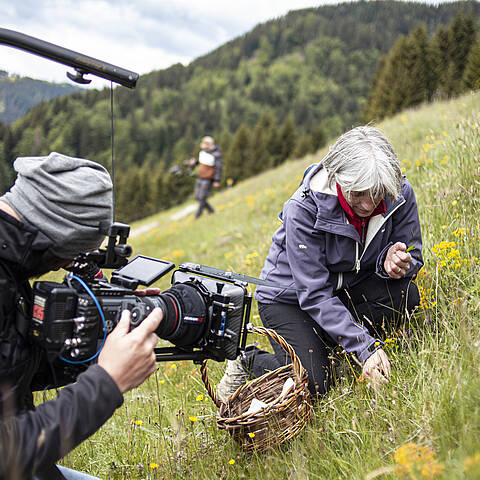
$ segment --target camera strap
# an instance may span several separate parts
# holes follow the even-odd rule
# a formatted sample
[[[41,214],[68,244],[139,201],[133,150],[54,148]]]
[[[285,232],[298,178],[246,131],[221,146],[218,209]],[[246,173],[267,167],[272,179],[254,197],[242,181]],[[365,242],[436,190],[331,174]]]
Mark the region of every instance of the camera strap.
[[[28,316],[28,306],[26,301],[24,297],[19,294],[16,299],[16,330],[23,338],[27,338],[30,325],[30,320]]]

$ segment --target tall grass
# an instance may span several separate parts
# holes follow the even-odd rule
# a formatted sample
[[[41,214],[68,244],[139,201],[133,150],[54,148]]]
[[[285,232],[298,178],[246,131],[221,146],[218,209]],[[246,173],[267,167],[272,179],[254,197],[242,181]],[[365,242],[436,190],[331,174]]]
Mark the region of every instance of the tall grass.
[[[116,479],[237,478],[288,479],[473,479],[480,478],[480,333],[479,322],[480,224],[478,204],[480,200],[480,98],[478,94],[405,112],[379,125],[395,147],[404,169],[416,192],[423,230],[425,266],[418,280],[422,295],[422,309],[399,336],[390,338],[386,347],[393,369],[389,384],[377,393],[360,380],[358,367],[352,366],[328,395],[315,406],[315,419],[298,438],[282,447],[262,455],[245,455],[215,423],[216,408],[207,395],[195,365],[191,362],[161,363],[157,372],[139,388],[126,395],[124,404],[104,427],[67,457],[63,464],[103,478]],[[320,159],[325,151],[316,155],[290,162],[215,195],[212,202],[218,213],[195,220],[191,216],[175,222],[170,218],[173,210],[148,218],[133,226],[132,244],[136,252],[177,262],[191,261],[253,275],[259,275],[274,230],[279,226],[276,217],[284,202],[296,188],[307,165]],[[225,365],[209,362],[209,371],[215,384],[220,377]],[[163,289],[169,285],[165,278],[159,284]],[[258,324],[259,319],[254,308],[253,322]],[[149,231],[140,235],[134,233],[141,228]]]

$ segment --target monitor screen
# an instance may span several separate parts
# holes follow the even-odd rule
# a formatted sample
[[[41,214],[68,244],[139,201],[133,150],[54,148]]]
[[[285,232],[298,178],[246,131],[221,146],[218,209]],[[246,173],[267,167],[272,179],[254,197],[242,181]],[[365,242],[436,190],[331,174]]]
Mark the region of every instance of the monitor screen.
[[[125,266],[118,270],[116,270],[116,274],[132,279],[138,280],[143,285],[149,285],[153,283],[175,267],[174,263],[141,255],[137,255]]]

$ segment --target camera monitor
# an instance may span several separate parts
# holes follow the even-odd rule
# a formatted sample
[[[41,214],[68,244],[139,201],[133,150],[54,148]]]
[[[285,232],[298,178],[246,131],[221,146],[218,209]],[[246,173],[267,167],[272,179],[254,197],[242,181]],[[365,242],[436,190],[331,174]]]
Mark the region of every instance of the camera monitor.
[[[115,275],[124,278],[136,280],[142,285],[149,286],[174,268],[175,264],[167,261],[149,257],[142,255],[137,255],[123,267],[115,271]]]

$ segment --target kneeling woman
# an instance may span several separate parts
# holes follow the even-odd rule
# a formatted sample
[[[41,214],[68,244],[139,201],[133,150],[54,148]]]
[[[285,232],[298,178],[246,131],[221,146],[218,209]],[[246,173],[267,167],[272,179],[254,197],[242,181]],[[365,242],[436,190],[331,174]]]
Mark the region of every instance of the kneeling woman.
[[[325,394],[332,381],[331,363],[328,358],[331,351],[338,345],[351,354],[363,365],[363,376],[384,382],[390,371],[390,364],[383,348],[382,338],[386,331],[395,330],[408,312],[412,312],[419,304],[419,291],[412,281],[423,264],[421,252],[422,242],[417,206],[412,186],[402,175],[398,160],[390,143],[378,129],[370,126],[361,126],[353,129],[341,136],[322,161],[309,169],[301,185],[285,204],[281,217],[283,223],[273,236],[272,243],[260,278],[295,288],[289,289],[258,286],[255,295],[263,324],[283,336],[294,349],[309,374],[309,387],[312,394]],[[256,377],[290,362],[282,348],[273,342],[274,354],[251,348],[243,357],[228,363],[226,373],[218,386],[217,394],[224,401],[245,381],[248,373]]]

